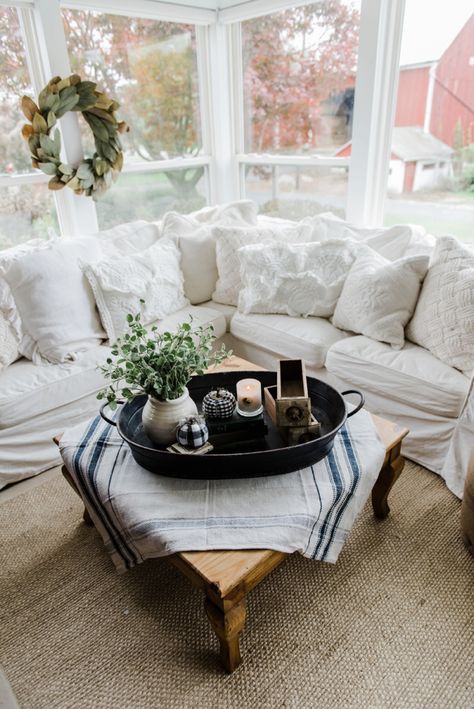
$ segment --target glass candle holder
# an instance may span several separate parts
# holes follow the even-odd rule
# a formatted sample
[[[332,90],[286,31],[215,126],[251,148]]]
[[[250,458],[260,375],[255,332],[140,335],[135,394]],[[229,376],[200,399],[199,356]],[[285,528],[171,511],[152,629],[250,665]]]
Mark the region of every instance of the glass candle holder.
[[[262,397],[262,390],[260,381],[255,379],[246,378],[238,381],[236,386],[237,398],[237,413],[242,416],[249,417],[258,415],[263,412]]]

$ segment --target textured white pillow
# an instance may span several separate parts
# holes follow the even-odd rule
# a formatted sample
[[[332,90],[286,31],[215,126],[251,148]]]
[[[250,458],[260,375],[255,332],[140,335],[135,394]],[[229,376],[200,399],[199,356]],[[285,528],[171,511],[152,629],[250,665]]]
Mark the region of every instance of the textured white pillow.
[[[20,353],[39,364],[43,359],[55,363],[74,359],[76,353],[99,343],[104,336],[91,289],[80,268],[79,262],[100,257],[100,248],[94,238],[60,239],[50,243],[48,248],[28,252],[10,264],[4,276],[10,288],[21,322],[23,333],[19,347]]]
[[[257,205],[253,202],[249,200],[241,200],[210,207],[205,207],[186,216],[199,224],[242,225],[256,225],[257,221]]]
[[[428,272],[423,285],[413,317],[407,328],[407,338],[430,351],[443,362],[470,375],[474,368],[474,250],[462,244],[454,238],[446,236],[438,239]]]
[[[188,302],[183,291],[183,280],[180,268],[180,254],[177,247],[171,239],[162,238],[145,251],[116,259],[109,259],[94,263],[84,264],[83,269],[94,293],[100,316],[108,338],[113,341],[127,330],[127,315],[141,313],[142,323],[146,325],[186,306]]]
[[[174,240],[181,252],[181,268],[184,279],[184,291],[186,296],[192,304],[202,303],[210,300],[216,285],[218,275],[217,271],[215,238],[212,226],[197,224],[191,218],[170,211],[164,217],[162,227],[162,235]]]
[[[119,225],[109,230],[96,233],[92,236],[99,240],[103,254],[112,258],[118,258],[121,256],[136,253],[144,250],[148,248],[159,239],[161,235],[159,225],[155,223],[148,223],[145,221],[138,221]]]
[[[19,343],[10,325],[4,316],[0,312],[0,370],[12,363],[19,357],[19,352],[18,347]]]
[[[427,234],[425,229],[418,225],[403,224],[390,227],[381,227],[369,228],[359,227],[343,220],[331,213],[324,213],[311,217],[306,217],[301,221],[313,227],[313,240],[323,241],[329,239],[352,239],[365,244],[389,260],[393,261],[403,257],[419,255],[429,255],[433,252],[436,241],[434,236]]]
[[[245,314],[252,313],[280,313],[296,316],[310,316],[328,317],[333,314],[345,280],[360,247],[355,242],[347,240],[331,240],[323,243],[282,244],[261,244],[245,246],[238,250],[242,287],[238,301],[239,310]]]
[[[311,227],[296,224],[292,227],[283,227],[279,225],[272,228],[244,227],[224,227],[216,226],[213,231],[216,238],[216,254],[218,277],[215,290],[212,297],[217,302],[230,305],[237,305],[239,292],[241,288],[239,256],[237,252],[239,248],[250,244],[284,242],[294,243],[311,241]]]
[[[367,247],[361,251],[349,272],[335,310],[332,322],[338,328],[362,334],[375,340],[389,343],[396,349],[401,349],[404,344],[404,328],[414,312],[421,283],[427,271],[429,260],[429,256],[416,256],[390,261]]]

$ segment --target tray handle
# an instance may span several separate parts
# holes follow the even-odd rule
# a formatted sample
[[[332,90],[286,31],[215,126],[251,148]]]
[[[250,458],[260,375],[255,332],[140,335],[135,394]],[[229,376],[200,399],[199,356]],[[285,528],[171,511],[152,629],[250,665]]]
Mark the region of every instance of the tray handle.
[[[347,413],[347,417],[350,417],[358,413],[365,403],[365,398],[363,394],[359,391],[357,390],[347,390],[341,393],[342,397],[343,396],[350,394],[355,394],[359,396],[360,397],[360,401],[358,405],[351,411]]]
[[[117,422],[113,420],[107,417],[108,416],[104,413],[104,409],[108,406],[108,402],[104,402],[106,403],[102,404],[99,410],[100,416],[109,424],[115,427],[117,426]],[[116,402],[120,405],[126,402],[123,401],[118,401]]]

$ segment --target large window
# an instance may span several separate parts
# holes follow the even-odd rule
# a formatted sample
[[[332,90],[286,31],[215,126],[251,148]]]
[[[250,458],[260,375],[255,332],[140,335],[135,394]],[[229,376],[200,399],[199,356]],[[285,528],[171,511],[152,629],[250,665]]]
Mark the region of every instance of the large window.
[[[20,109],[20,101],[23,94],[34,95],[29,74],[19,12],[14,7],[0,7],[0,95],[1,101],[0,124],[0,248],[5,248],[34,237],[47,237],[50,232],[57,229],[57,222],[53,196],[48,190],[46,184],[48,178],[40,174],[32,174],[31,162],[28,147],[21,135],[21,127],[25,120]]]
[[[245,193],[259,202],[263,211],[271,213],[315,213],[329,208],[344,215],[347,180],[348,159],[345,152],[351,140],[359,30],[360,3],[343,0],[335,0],[329,3],[319,2],[243,22],[241,26],[243,103],[243,135],[241,141],[244,154],[241,158]],[[256,155],[272,155],[266,166],[261,161],[257,167],[249,156]],[[279,156],[294,156],[298,159],[291,166],[289,159],[282,160]]]
[[[454,0],[449,3],[434,3],[429,0],[407,2],[403,34],[397,107],[393,137],[385,215],[385,223],[410,222],[419,223],[434,235],[449,234],[474,243],[474,16],[470,0]],[[419,32],[428,16],[430,23],[429,32]]]
[[[202,155],[202,142],[195,28],[190,25],[111,15],[103,13],[68,9],[62,12],[72,70],[99,84],[121,103],[120,117],[126,120],[132,130],[122,138],[125,161],[124,171],[116,185],[96,205],[101,229],[132,218],[157,219],[167,210],[190,211],[204,205],[207,199],[206,164],[197,164],[187,169],[174,169],[173,165],[158,173],[159,163],[179,158],[194,159]],[[83,142],[87,151],[93,151],[91,135],[84,129]]]

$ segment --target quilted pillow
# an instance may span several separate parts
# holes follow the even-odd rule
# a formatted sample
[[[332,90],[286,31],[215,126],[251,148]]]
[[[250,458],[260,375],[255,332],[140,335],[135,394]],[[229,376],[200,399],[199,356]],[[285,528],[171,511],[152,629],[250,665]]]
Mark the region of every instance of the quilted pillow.
[[[77,353],[100,343],[104,336],[92,293],[79,265],[79,261],[100,258],[100,249],[96,239],[84,238],[58,240],[50,242],[47,247],[25,253],[9,265],[4,277],[10,288],[16,310],[21,320],[22,334],[19,348],[21,353],[37,364],[45,360],[54,364],[74,359]]]
[[[240,265],[238,249],[244,246],[253,244],[282,242],[295,243],[303,243],[311,240],[311,228],[306,225],[296,225],[292,227],[275,226],[271,228],[247,227],[223,227],[217,226],[213,229],[216,240],[216,255],[218,274],[218,278],[215,290],[212,297],[217,302],[237,306],[238,298],[241,287],[240,272]]]
[[[295,316],[313,316],[326,317],[332,316],[346,277],[356,257],[358,246],[354,241],[331,240],[323,243],[282,244],[261,244],[244,246],[238,250],[242,287],[238,301],[239,310],[245,314],[252,313],[280,313]]]
[[[407,328],[407,337],[413,342],[429,350],[443,362],[470,375],[474,367],[474,249],[470,249],[452,237],[445,236],[438,239],[428,272],[423,285],[414,315]]]
[[[332,321],[336,327],[364,335],[378,341],[389,343],[396,349],[401,349],[404,344],[404,328],[414,311],[422,281],[427,271],[429,260],[429,256],[412,256],[391,262],[368,247],[364,247],[349,272],[336,307]]]
[[[93,263],[84,264],[83,269],[93,291],[102,322],[109,340],[113,341],[127,330],[127,315],[141,313],[142,323],[146,325],[185,307],[188,303],[183,291],[183,279],[180,267],[180,253],[173,240],[162,238],[149,248],[141,252],[115,259],[108,259]]]

